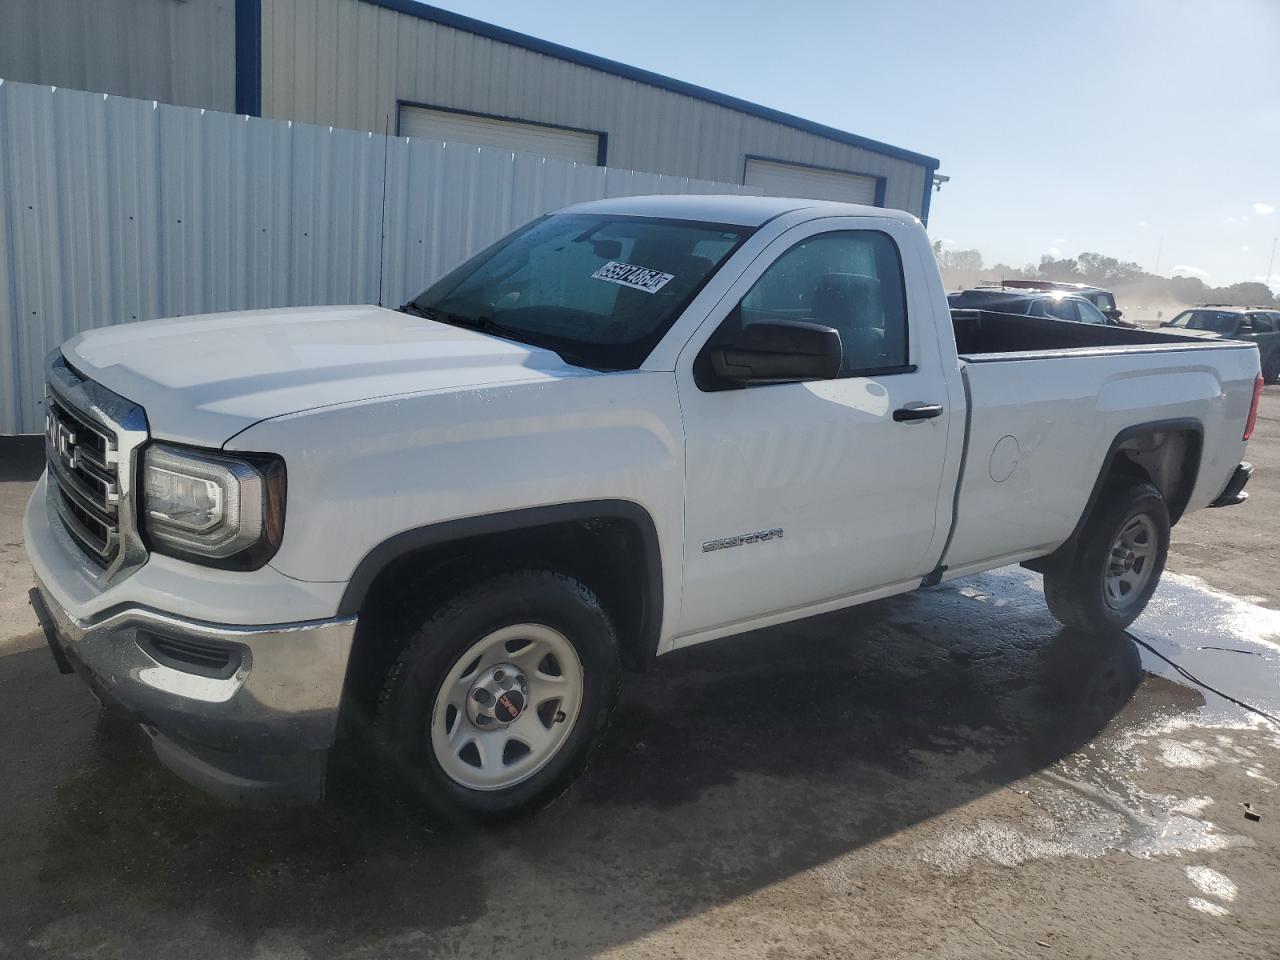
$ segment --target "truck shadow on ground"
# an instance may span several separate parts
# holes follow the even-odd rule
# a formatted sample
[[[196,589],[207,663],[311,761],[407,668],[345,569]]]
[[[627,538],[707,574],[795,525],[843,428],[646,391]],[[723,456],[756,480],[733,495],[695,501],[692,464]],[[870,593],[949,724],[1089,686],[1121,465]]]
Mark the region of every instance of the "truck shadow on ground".
[[[1129,641],[1062,631],[1047,617],[1033,576],[1020,571],[960,583],[685,651],[662,660],[647,675],[630,677],[611,733],[592,768],[568,796],[537,817],[491,830],[429,832],[394,815],[350,776],[321,808],[278,812],[239,810],[198,795],[161,769],[129,723],[111,716],[65,719],[53,748],[84,758],[8,802],[28,805],[29,828],[8,855],[27,865],[0,881],[0,941],[59,953],[89,942],[121,944],[123,954],[150,954],[183,939],[219,942],[228,953],[271,948],[314,956],[366,951],[373,955],[462,953],[518,942],[534,955],[583,956],[625,942],[866,846],[1050,765],[1090,741],[1134,695],[1146,676]],[[28,673],[31,700],[65,698],[73,687],[33,650],[0,659],[0,683]],[[17,751],[23,729],[10,726]]]

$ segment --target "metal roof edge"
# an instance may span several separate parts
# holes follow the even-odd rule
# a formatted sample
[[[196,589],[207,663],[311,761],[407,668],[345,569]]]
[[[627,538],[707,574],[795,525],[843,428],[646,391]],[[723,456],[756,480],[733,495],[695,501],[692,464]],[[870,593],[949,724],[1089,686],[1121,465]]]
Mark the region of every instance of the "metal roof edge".
[[[864,137],[654,72],[588,53],[413,0],[358,0],[365,3],[433,22],[638,82],[708,102],[852,146],[937,170],[940,160]]]

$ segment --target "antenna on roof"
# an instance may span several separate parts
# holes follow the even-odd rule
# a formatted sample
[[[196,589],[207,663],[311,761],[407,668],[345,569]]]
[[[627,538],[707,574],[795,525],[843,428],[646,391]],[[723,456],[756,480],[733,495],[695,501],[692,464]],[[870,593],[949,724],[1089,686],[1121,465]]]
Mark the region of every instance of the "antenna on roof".
[[[383,292],[383,280],[385,260],[386,204],[386,196],[389,144],[389,113],[385,117],[384,136],[384,162],[382,180],[380,222],[379,267],[378,282],[378,306],[385,306]]]

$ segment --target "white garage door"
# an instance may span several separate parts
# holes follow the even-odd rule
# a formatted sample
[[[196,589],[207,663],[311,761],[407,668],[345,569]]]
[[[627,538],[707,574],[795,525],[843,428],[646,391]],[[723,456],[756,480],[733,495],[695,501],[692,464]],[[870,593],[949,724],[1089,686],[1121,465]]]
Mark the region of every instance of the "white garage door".
[[[870,205],[875,205],[877,180],[873,177],[816,169],[799,165],[747,158],[744,184],[762,187],[766,196],[791,197],[838,201]]]
[[[398,130],[401,136],[420,137],[450,142],[461,142],[563,159],[595,165],[598,161],[599,135],[560,128],[406,105],[401,105]]]

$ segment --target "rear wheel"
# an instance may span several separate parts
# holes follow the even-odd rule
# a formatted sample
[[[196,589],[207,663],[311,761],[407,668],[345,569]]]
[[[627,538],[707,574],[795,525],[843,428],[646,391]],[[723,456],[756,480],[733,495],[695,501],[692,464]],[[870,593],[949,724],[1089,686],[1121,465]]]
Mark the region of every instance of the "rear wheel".
[[[373,726],[373,742],[381,756],[381,778],[399,800],[409,800],[437,818],[493,820],[535,809],[555,799],[582,772],[607,725],[616,701],[620,674],[618,648],[612,624],[595,595],[578,581],[547,570],[498,575],[463,591],[420,622],[401,625],[410,637],[383,680]]]
[[[1168,510],[1159,491],[1149,483],[1113,483],[1103,491],[1074,556],[1044,572],[1044,592],[1050,612],[1062,624],[1076,628],[1107,631],[1126,628],[1142,613],[1158,585],[1166,561],[1170,537]]]
[[[1280,350],[1276,350],[1263,364],[1262,369],[1262,374],[1265,382],[1270,383],[1280,382]]]

